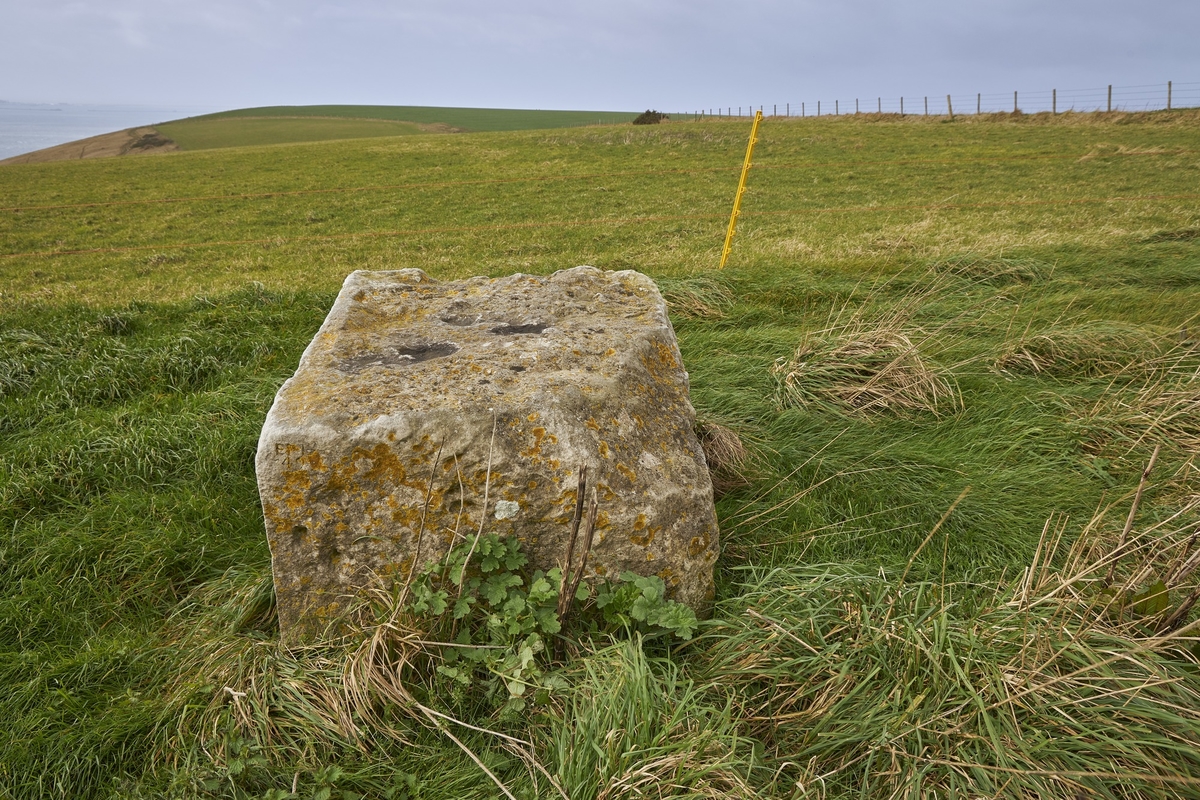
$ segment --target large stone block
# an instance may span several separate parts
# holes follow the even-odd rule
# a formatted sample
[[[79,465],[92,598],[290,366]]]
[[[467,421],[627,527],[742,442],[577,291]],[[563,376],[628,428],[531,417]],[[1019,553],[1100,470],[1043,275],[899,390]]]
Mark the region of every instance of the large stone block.
[[[702,611],[713,596],[712,570],[719,546],[710,478],[694,429],[687,377],[661,295],[652,281],[637,272],[578,267],[548,276],[519,275],[439,283],[416,269],[351,274],[293,376],[280,389],[263,427],[255,464],[271,553],[281,630],[288,639],[317,634],[339,618],[366,587],[404,580],[412,568],[440,558],[456,539],[483,530],[520,538],[534,567],[548,569],[564,562],[576,499],[578,466],[587,464],[600,506],[586,580],[627,571],[662,576],[671,597]]]

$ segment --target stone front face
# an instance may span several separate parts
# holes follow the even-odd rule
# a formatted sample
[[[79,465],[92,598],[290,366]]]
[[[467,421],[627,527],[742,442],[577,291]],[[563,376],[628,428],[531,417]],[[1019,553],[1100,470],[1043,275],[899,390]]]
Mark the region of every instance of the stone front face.
[[[455,540],[479,531],[518,536],[534,568],[549,569],[565,562],[580,465],[586,465],[600,505],[587,579],[626,571],[662,576],[672,597],[701,611],[713,597],[712,572],[717,553],[717,528],[709,473],[693,430],[694,414],[678,346],[657,287],[642,274],[579,267],[550,275],[436,282],[419,270],[352,273],[292,378],[281,387],[264,425],[255,462],[271,552],[281,631],[288,638],[312,636],[334,622],[370,587],[389,587],[412,569],[440,558]]]

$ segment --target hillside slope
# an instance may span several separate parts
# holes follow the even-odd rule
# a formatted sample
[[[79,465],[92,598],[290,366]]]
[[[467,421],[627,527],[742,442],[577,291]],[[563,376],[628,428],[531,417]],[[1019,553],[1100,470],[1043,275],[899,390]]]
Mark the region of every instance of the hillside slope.
[[[31,152],[0,161],[0,165],[34,163],[185,150],[199,150],[438,133],[529,130],[631,122],[636,113],[612,112],[383,106],[325,105],[321,106],[282,106],[241,109],[166,122],[159,125],[118,131]]]

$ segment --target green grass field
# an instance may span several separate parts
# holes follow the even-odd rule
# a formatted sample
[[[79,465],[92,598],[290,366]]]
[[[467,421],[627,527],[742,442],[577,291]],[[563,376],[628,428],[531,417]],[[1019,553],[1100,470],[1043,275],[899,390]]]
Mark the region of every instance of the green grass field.
[[[183,120],[157,126],[156,130],[176,143],[184,151],[223,148],[408,135],[425,133],[417,124],[398,121],[360,119],[267,117],[263,118],[235,118]]]
[[[406,136],[3,167],[0,196],[0,717],[0,797],[502,797],[484,764],[514,797],[1200,797],[1200,689],[1192,610],[1200,495],[1200,112],[1172,113],[961,118],[844,117],[764,122],[729,268],[716,269],[749,125],[731,120]],[[718,507],[723,536],[717,611],[689,643],[584,636],[569,648],[558,688],[516,720],[496,714],[495,705],[405,672],[400,696],[353,644],[288,650],[280,645],[271,607],[269,558],[254,481],[253,456],[263,416],[351,270],[420,267],[438,279],[554,270],[584,264],[649,273],[668,296],[699,417],[736,430],[752,454]],[[414,701],[513,739],[415,714]],[[1157,446],[1157,462],[1132,516],[1133,494]]]
[[[242,109],[173,121],[156,126],[157,130],[187,151],[235,147],[407,135],[423,132],[495,132],[628,123],[637,113],[613,112],[419,107],[415,106],[364,106],[330,105],[326,106],[282,106]]]
[[[583,126],[601,124],[618,124],[630,122],[639,112],[464,108],[411,106],[320,105],[316,106],[275,106],[233,110],[194,118],[198,120],[215,119],[286,117],[317,117],[403,121],[431,125],[443,125],[469,132],[494,132]]]

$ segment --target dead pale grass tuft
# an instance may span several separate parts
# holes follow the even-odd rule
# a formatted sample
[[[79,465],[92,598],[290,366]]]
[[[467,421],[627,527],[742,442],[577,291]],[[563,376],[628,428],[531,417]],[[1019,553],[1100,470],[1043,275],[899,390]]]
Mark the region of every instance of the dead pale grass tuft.
[[[1121,520],[1130,508],[1126,497],[1107,520],[1104,508],[1079,532],[1069,531],[1065,517],[1048,521],[1032,559],[1022,574],[990,591],[979,585],[913,581],[836,564],[793,566],[755,572],[745,592],[725,610],[724,620],[699,641],[708,689],[734,705],[735,715],[780,765],[780,782],[820,797],[854,793],[872,797],[1195,797],[1200,785],[1200,685],[1196,681],[1196,568],[1200,563],[1196,497],[1120,542]]]
[[[952,274],[974,282],[990,284],[1019,283],[1032,283],[1046,278],[1051,272],[1051,266],[1036,259],[1022,258],[988,257],[971,254],[962,254],[933,263],[932,268],[935,272]]]
[[[1147,243],[1155,243],[1189,241],[1200,239],[1200,227],[1195,226],[1181,228],[1161,230],[1145,237],[1143,241]]]
[[[718,499],[729,492],[750,485],[749,466],[750,454],[737,433],[729,427],[711,421],[697,420],[695,427],[695,431],[703,450],[713,484],[714,496]]]
[[[230,740],[251,741],[266,750],[302,763],[347,746],[367,753],[384,739],[407,744],[419,727],[436,731],[457,745],[510,799],[514,796],[454,731],[466,728],[495,735],[497,742],[518,756],[531,770],[544,771],[531,752],[531,743],[501,733],[473,726],[423,704],[418,698],[431,696],[442,643],[430,641],[419,617],[401,611],[392,595],[379,590],[369,605],[375,619],[344,631],[343,637],[306,645],[286,645],[276,636],[263,636],[257,630],[275,627],[273,602],[263,606],[262,597],[272,598],[270,580],[233,571],[206,585],[180,611],[199,611],[199,619],[179,613],[170,634],[185,657],[178,667],[157,732],[162,760],[177,765],[189,742],[198,742],[215,765],[228,766],[238,755],[230,750]],[[372,614],[353,614],[349,617],[364,620]]]
[[[1016,373],[1042,373],[1052,375],[1096,375],[1131,369],[1138,364],[1152,361],[1162,353],[1151,332],[1137,326],[1111,322],[1057,323],[1038,333],[1028,331],[1003,346],[993,363],[996,369]]]
[[[1096,144],[1085,154],[1078,159],[1082,162],[1112,156],[1147,156],[1170,155],[1186,155],[1190,152],[1187,148],[1179,147],[1168,148],[1160,145],[1144,147],[1110,144]]]
[[[243,737],[286,750],[296,746],[298,758],[306,747],[350,745],[365,749],[369,734],[405,735],[394,726],[364,732],[363,723],[375,721],[376,697],[398,698],[407,692],[396,681],[411,677],[407,668],[419,651],[420,629],[402,629],[393,619],[362,635],[322,644],[285,646],[277,636],[256,635],[258,626],[239,621],[246,614],[238,609],[255,607],[255,596],[270,589],[270,579],[229,571],[221,578],[203,585],[177,615],[168,633],[184,655],[169,691],[164,733],[166,750],[173,749],[181,739],[209,739],[209,732],[223,730],[225,720]],[[224,738],[206,744],[219,764],[226,758]],[[381,681],[384,671],[377,668],[382,651],[387,653],[391,672]],[[257,615],[275,626],[273,606]]]
[[[661,279],[657,282],[670,311],[675,314],[685,318],[718,319],[723,318],[727,310],[734,302],[734,295],[728,284],[717,277],[709,276],[699,276],[690,278],[674,279]]]
[[[1200,452],[1200,351],[1183,344],[1157,358],[1129,365],[1116,376],[1100,399],[1078,416],[1089,448],[1095,452],[1117,450],[1119,455],[1125,455],[1150,443],[1168,443],[1189,453]]]
[[[777,403],[781,406],[829,405],[863,414],[955,411],[960,405],[958,390],[948,378],[923,358],[910,334],[884,323],[875,325],[855,317],[848,323],[806,335],[791,357],[778,359],[771,370],[777,381]]]
[[[778,358],[770,371],[776,380],[776,401],[780,408],[791,406],[824,405],[861,414],[893,413],[897,414],[954,412],[961,407],[960,394],[948,371],[935,365],[924,356],[921,349],[938,347],[940,338],[967,314],[977,314],[980,307],[973,307],[927,331],[914,323],[914,318],[953,290],[953,278],[929,270],[897,299],[887,299],[884,311],[872,311],[879,296],[885,295],[899,275],[872,287],[855,310],[849,311],[849,303],[832,312],[825,329],[806,333],[790,358]]]

